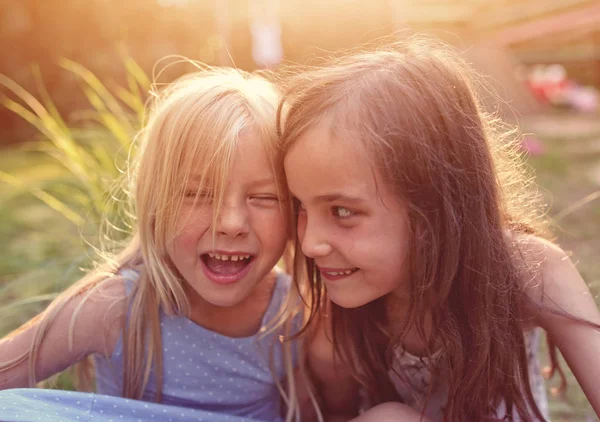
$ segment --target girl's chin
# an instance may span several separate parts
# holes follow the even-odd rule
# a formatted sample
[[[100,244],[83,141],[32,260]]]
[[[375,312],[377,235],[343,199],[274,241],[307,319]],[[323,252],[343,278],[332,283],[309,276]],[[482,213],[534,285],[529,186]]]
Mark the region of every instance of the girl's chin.
[[[340,294],[332,294],[328,289],[328,295],[330,300],[337,305],[343,308],[350,309],[360,307],[370,302],[356,297],[352,293],[344,295]]]

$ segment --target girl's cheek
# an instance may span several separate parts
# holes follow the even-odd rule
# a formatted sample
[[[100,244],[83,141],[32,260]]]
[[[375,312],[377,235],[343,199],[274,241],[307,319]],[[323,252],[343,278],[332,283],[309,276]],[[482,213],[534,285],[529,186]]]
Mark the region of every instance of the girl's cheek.
[[[197,242],[197,233],[194,232],[190,230],[188,230],[181,233],[178,237],[178,241],[182,246],[187,247],[195,246]]]
[[[184,212],[177,224],[177,233],[175,234],[174,241],[176,244],[190,246],[188,245],[197,243],[199,237],[211,227],[212,223],[212,213]]]
[[[179,226],[184,230],[193,230],[204,227],[210,226],[212,223],[212,209],[207,209],[207,207],[191,207],[186,209],[184,208],[181,213],[181,218],[179,222]]]
[[[267,209],[255,212],[251,216],[250,224],[253,230],[263,233],[269,233],[269,236],[275,240],[279,237],[287,239],[289,237],[290,229],[290,219],[284,211],[275,208],[273,209]]]
[[[172,247],[175,253],[183,254],[186,252],[195,251],[197,248],[199,237],[200,237],[197,231],[195,232],[187,227],[179,231],[179,232],[173,239]]]

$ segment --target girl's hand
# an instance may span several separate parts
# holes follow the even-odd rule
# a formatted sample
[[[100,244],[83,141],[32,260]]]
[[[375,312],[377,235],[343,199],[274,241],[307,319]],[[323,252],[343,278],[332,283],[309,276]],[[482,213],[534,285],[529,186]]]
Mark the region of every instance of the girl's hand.
[[[387,402],[376,406],[363,413],[356,418],[351,420],[350,422],[396,422],[400,421],[405,422],[429,422],[429,420],[424,417],[417,411],[404,404],[392,402]]]

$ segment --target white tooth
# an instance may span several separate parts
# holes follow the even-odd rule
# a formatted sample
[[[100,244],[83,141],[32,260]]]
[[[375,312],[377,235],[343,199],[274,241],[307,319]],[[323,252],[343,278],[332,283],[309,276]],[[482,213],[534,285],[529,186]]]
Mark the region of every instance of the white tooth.
[[[230,256],[226,255],[222,255],[221,258],[224,261],[228,261],[230,258]]]
[[[348,271],[343,272],[347,275],[351,274],[352,271],[350,270],[346,270]]]
[[[210,258],[214,258],[215,256],[215,254],[213,253],[208,253],[208,254]]]
[[[243,258],[247,259],[250,259],[250,255],[247,255]]]
[[[336,272],[329,272],[331,273],[327,273],[333,276],[336,276],[340,273]]]
[[[234,261],[238,261],[238,256],[231,256],[231,260]]]

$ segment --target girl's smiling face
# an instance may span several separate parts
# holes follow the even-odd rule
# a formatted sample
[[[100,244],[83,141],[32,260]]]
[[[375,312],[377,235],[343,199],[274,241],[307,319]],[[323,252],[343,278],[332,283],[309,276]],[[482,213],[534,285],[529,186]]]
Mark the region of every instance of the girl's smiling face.
[[[217,218],[213,219],[213,203],[210,191],[203,191],[192,177],[186,187],[186,195],[176,229],[176,233],[168,247],[168,254],[176,269],[202,300],[204,306],[214,305],[221,307],[237,305],[250,297],[256,287],[269,273],[283,254],[289,235],[286,206],[279,194],[277,181],[262,139],[254,131],[248,131],[241,135],[231,170],[226,182],[220,211]]]
[[[293,144],[285,155],[285,171],[291,192],[299,202],[298,223],[297,230],[303,253],[307,256],[314,259],[326,284],[329,297],[339,306],[350,308],[361,306],[398,289],[404,279],[406,254],[408,246],[408,228],[406,207],[383,180],[363,145],[357,140],[344,140],[333,135],[329,122],[323,121],[302,134]]]

